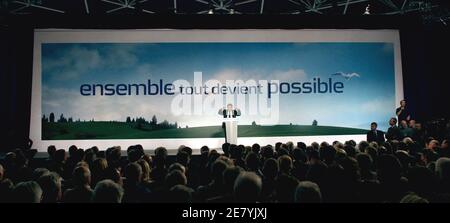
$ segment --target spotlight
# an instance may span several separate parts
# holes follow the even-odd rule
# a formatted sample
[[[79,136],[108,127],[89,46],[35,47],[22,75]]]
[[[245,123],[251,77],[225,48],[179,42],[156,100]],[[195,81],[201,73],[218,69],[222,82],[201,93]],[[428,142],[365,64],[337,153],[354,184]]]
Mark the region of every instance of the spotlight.
[[[211,8],[208,12],[208,14],[214,14],[213,8],[212,10]]]
[[[235,14],[235,13],[234,9],[230,9],[229,12],[229,14]]]

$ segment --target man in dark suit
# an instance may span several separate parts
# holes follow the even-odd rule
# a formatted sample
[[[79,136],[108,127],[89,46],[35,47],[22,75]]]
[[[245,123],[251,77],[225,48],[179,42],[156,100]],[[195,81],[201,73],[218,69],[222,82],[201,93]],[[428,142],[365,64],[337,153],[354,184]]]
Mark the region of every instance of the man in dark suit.
[[[227,107],[228,108],[223,108],[219,110],[218,114],[224,116],[222,117],[226,119],[229,118],[236,118],[236,117],[241,115],[241,111],[240,110],[236,108],[234,109],[232,104],[228,104]],[[224,121],[222,124],[222,127],[224,131],[225,137],[225,141],[228,142],[227,138],[227,134],[226,125]]]
[[[218,114],[221,115],[223,115],[224,118],[236,118],[236,117],[241,115],[241,113],[239,109],[233,109],[233,105],[228,103],[227,108],[224,108],[220,109]]]
[[[396,110],[396,114],[398,117],[398,122],[400,125],[402,121],[405,121],[409,122],[411,118],[410,110],[406,106],[406,100],[401,100],[400,103],[400,108],[399,106]]]
[[[371,125],[371,129],[367,134],[367,141],[370,142],[378,142],[376,143],[380,144],[385,142],[384,133],[382,131],[378,130],[377,129],[377,124],[376,122],[372,122]]]
[[[393,117],[389,120],[389,124],[390,126],[386,134],[386,139],[389,141],[395,140],[399,140],[401,139],[400,134],[400,130],[398,126],[397,125],[397,119],[394,117]]]

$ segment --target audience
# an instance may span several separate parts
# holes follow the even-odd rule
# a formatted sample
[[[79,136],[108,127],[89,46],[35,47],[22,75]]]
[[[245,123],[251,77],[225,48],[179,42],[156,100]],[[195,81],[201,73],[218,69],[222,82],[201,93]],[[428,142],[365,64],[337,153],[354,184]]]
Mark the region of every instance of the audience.
[[[111,147],[102,152],[96,146],[85,150],[74,145],[70,146],[67,153],[64,149],[51,146],[47,148],[48,158],[40,160],[23,154],[29,154],[19,149],[6,154],[0,162],[0,202],[39,203],[68,203],[175,202],[188,203],[197,202],[216,203],[241,202],[300,203],[355,202],[423,203],[450,202],[450,152],[448,138],[430,137],[419,122],[410,121],[408,125],[403,119],[400,128],[396,126],[396,119],[392,117],[385,141],[378,137],[384,134],[376,128],[376,123],[372,123],[372,128],[368,136],[369,141],[356,142],[352,140],[344,142],[335,141],[330,144],[326,142],[306,144],[302,142],[279,142],[274,145],[263,145],[255,144],[248,146],[224,143],[220,152],[205,146],[201,148],[200,155],[194,155],[191,148],[183,145],[179,147],[176,156],[168,156],[166,147],[159,147],[154,150],[154,154],[146,154],[141,144],[128,147],[124,157],[120,147]]]

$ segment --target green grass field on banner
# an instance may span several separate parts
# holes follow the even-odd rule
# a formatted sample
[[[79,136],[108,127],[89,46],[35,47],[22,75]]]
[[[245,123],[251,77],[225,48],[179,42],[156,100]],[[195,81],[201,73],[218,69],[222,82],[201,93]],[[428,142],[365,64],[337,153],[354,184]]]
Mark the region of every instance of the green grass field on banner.
[[[130,123],[120,122],[95,121],[91,122],[55,123],[43,123],[42,130],[42,140],[49,140],[106,139],[159,139],[182,138],[221,138],[225,136],[221,126],[212,126],[165,129],[152,129],[143,127],[137,128]],[[345,135],[366,134],[367,130],[354,128],[327,126],[295,125],[274,125],[270,126],[250,125],[238,125],[238,137],[260,137],[283,136],[306,136],[329,135]]]

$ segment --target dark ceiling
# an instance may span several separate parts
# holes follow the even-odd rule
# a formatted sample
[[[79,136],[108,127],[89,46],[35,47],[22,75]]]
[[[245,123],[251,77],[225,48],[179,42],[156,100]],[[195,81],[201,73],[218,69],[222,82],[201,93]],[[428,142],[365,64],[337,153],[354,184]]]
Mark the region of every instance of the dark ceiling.
[[[289,14],[312,15],[360,15],[364,14],[377,15],[409,15],[420,16],[423,20],[425,24],[430,23],[440,23],[444,25],[450,22],[450,0],[0,0],[0,13],[3,15],[20,15],[24,14],[29,15],[54,14],[80,15],[126,14],[146,13],[155,14],[265,14]]]

